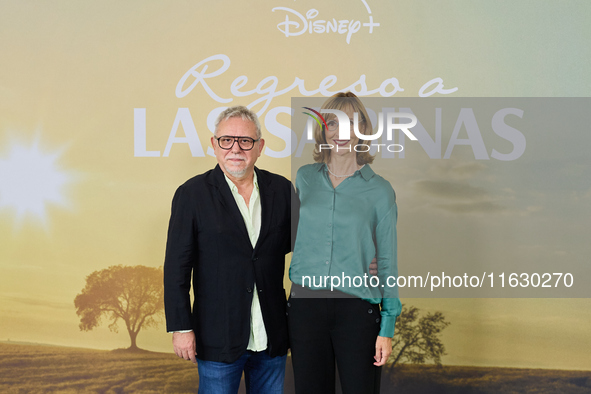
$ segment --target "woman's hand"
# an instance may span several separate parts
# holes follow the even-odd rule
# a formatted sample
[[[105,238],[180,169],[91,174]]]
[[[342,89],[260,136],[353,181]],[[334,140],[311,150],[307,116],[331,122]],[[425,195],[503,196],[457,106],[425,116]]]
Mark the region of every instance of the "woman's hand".
[[[392,338],[378,336],[377,338],[375,347],[376,351],[374,358],[377,361],[373,363],[376,366],[381,366],[385,364],[389,357],[392,351]]]

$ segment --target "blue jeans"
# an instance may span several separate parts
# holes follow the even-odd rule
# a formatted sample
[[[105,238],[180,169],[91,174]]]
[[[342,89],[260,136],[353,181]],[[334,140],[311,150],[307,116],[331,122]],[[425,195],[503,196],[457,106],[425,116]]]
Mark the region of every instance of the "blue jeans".
[[[272,358],[264,351],[260,352],[253,352],[247,350],[238,360],[232,363],[228,363],[209,361],[198,359],[199,387],[198,394],[237,394],[239,387],[243,370],[245,375],[246,394],[283,394],[286,359],[286,355]]]

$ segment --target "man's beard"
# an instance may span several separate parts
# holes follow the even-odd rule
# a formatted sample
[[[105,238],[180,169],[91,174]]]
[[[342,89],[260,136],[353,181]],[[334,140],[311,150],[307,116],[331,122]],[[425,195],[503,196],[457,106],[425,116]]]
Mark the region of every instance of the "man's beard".
[[[246,173],[248,169],[246,166],[241,170],[236,170],[238,171],[232,170],[231,171],[228,167],[230,166],[224,164],[224,167],[227,172],[231,175],[236,178],[242,178]]]
[[[246,174],[247,170],[247,168],[245,168],[242,170],[238,171],[234,171],[230,170],[226,167],[225,166],[226,171],[231,175],[236,178],[241,178]]]

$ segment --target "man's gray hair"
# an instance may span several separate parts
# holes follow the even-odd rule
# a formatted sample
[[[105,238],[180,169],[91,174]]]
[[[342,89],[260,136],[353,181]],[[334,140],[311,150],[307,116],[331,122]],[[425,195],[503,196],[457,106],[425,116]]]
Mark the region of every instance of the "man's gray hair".
[[[256,135],[258,140],[262,137],[261,128],[258,118],[256,113],[244,106],[234,106],[228,108],[221,113],[217,118],[215,122],[215,135],[217,138],[217,133],[218,127],[221,122],[235,117],[239,117],[243,120],[251,121],[256,127]]]

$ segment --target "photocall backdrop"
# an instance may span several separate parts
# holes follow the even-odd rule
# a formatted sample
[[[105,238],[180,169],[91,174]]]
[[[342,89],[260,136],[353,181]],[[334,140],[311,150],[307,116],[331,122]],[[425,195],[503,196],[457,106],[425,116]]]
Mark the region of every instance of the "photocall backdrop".
[[[130,339],[122,328],[117,335],[103,325],[89,332],[80,331],[73,301],[90,273],[115,265],[162,266],[171,199],[178,184],[215,166],[210,144],[215,116],[225,107],[240,104],[253,108],[260,116],[266,146],[257,166],[291,178],[291,97],[324,97],[340,90],[353,90],[361,96],[407,98],[463,97],[584,98],[591,92],[590,3],[545,1],[337,1],[275,0],[244,2],[127,1],[73,2],[1,1],[0,26],[0,339],[101,349],[128,348]],[[555,121],[552,128],[527,129],[525,150],[518,159],[501,162],[490,157],[492,149],[510,153],[512,144],[491,133],[485,140],[487,159],[477,158],[471,146],[457,146],[444,158],[451,131],[444,131],[440,158],[412,152],[386,163],[398,199],[399,269],[405,273],[413,263],[426,261],[443,272],[460,260],[474,263],[474,272],[483,273],[497,258],[528,262],[528,273],[535,261],[554,262],[558,273],[564,263],[586,266],[591,252],[588,241],[591,193],[588,125],[573,129]],[[403,303],[429,311],[442,311],[451,324],[442,335],[448,353],[443,364],[581,369],[591,369],[588,351],[591,304],[587,298],[403,298]],[[139,332],[138,346],[147,350],[171,352],[170,336],[162,325]],[[589,101],[575,101],[580,114]],[[583,275],[574,279],[578,284],[590,280]]]

